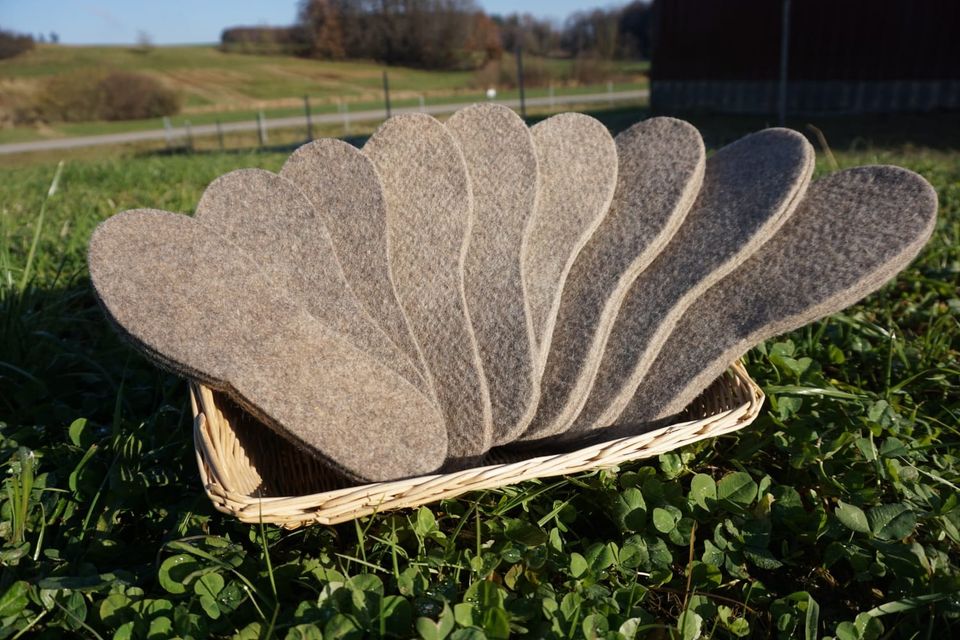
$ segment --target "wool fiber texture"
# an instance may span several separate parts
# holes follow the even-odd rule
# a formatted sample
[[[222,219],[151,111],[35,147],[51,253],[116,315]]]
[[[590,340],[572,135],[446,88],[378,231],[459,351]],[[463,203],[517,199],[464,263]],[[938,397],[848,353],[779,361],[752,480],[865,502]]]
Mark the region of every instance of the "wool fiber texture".
[[[704,145],[699,133],[691,124],[671,118],[659,117],[646,120],[619,134],[616,139],[619,164],[617,185],[610,211],[578,256],[565,283],[546,367],[541,382],[541,401],[534,419],[522,436],[523,441],[561,434],[568,429],[582,408],[599,366],[605,344],[624,297],[636,277],[648,266],[675,234],[693,203],[703,179],[705,160]]]
[[[420,371],[377,325],[357,300],[345,279],[328,233],[308,199],[293,183],[278,175],[261,169],[241,169],[224,174],[208,186],[198,204],[194,217],[205,226],[216,230],[250,256],[255,256],[261,268],[285,294],[303,304],[311,315],[407,379],[428,396],[431,390]]]
[[[530,130],[514,111],[501,105],[479,104],[458,111],[445,124],[457,141],[463,153],[470,179],[473,202],[473,222],[464,267],[465,297],[490,397],[494,443],[510,442],[530,422],[539,397],[539,378],[533,332],[522,273],[521,256],[527,228],[536,206],[538,183],[538,161]]]
[[[445,417],[450,441],[450,456],[469,459],[482,455],[491,446],[493,435],[490,399],[464,295],[464,263],[473,221],[473,206],[469,176],[462,152],[453,135],[438,120],[423,114],[409,114],[388,119],[368,140],[362,151],[374,162],[383,183],[387,206],[389,254],[397,294],[429,369],[439,405]]]
[[[138,210],[121,213],[100,224],[91,238],[88,259],[94,291],[106,314],[123,335],[160,366],[227,393],[261,422],[352,478],[363,481],[386,480],[431,472],[442,465],[446,451],[445,431],[441,412],[409,382],[321,323],[290,297],[238,246],[191,217],[159,211]]]
[[[608,212],[617,182],[618,165],[616,144],[606,127],[594,118],[579,113],[565,113],[553,116],[534,125],[531,130],[539,162],[540,185],[536,211],[529,226],[523,265],[526,289],[538,354],[538,374],[545,367],[564,285],[575,259]]]
[[[815,158],[814,149],[800,133],[786,129],[768,129],[747,136],[721,149],[708,159],[703,184],[694,204],[677,233],[663,251],[635,281],[625,299],[608,340],[597,375],[585,406],[567,433],[573,435],[589,429],[609,426],[627,405],[673,327],[689,305],[709,288],[738,266],[774,235],[799,204],[811,179]]]
[[[693,303],[676,326],[624,412],[617,419],[617,425],[639,425],[678,414],[734,361],[760,342],[798,328],[853,304],[888,282],[916,256],[932,234],[936,222],[937,198],[935,191],[922,177],[908,170],[890,166],[866,166],[841,171],[812,183],[802,203],[776,234],[749,259]]]
[[[386,205],[380,178],[371,160],[354,146],[340,140],[327,138],[316,140],[298,148],[285,163],[280,174],[298,186],[311,201],[318,219],[329,232],[336,257],[353,292],[372,318],[422,372],[427,371],[422,355],[410,331],[406,317],[398,301],[389,264],[388,251]]]

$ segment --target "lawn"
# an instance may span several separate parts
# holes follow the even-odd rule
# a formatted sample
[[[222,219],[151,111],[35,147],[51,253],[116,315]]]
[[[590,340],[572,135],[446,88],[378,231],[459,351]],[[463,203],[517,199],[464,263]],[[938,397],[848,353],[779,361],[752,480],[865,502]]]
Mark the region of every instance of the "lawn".
[[[926,175],[940,193],[941,215],[935,235],[920,257],[892,283],[849,310],[753,349],[747,367],[769,396],[762,417],[743,431],[617,469],[528,483],[341,525],[288,531],[269,526],[244,526],[214,511],[198,484],[185,383],[152,367],[112,334],[89,292],[84,256],[86,241],[97,222],[123,209],[146,206],[190,213],[208,181],[237,167],[280,168],[284,152],[119,155],[67,162],[53,191],[54,163],[1,170],[0,193],[0,458],[5,467],[0,506],[0,636],[125,638],[202,637],[349,638],[375,636],[470,639],[515,637],[656,638],[948,638],[960,631],[960,321],[960,156],[955,115],[919,118],[817,121],[833,153],[818,153],[818,172],[873,162],[900,164]],[[760,119],[695,117],[712,149],[763,123]],[[644,116],[635,110],[596,114],[617,130]]]

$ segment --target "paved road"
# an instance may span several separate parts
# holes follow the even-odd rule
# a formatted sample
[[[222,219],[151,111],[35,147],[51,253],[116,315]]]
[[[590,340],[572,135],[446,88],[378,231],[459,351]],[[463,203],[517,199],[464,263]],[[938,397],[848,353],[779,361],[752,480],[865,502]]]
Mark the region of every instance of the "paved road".
[[[169,132],[162,129],[90,136],[72,137],[0,145],[0,154],[11,154],[35,151],[66,149],[147,141],[164,140],[172,134],[174,138],[184,138],[187,134],[186,127],[175,127]],[[619,92],[527,98],[526,102],[529,107],[540,106],[618,102],[649,99],[649,90],[633,90]],[[423,112],[436,115],[451,113],[472,103],[451,103],[425,106],[422,110],[418,107],[393,108],[392,114]],[[266,120],[266,129],[301,127],[305,126],[304,115]],[[385,114],[383,109],[349,112],[349,122],[382,120]],[[222,132],[227,133],[257,131],[256,121],[222,123]],[[343,123],[345,114],[335,113],[313,114],[312,119],[314,124]],[[217,129],[215,124],[191,126],[191,134],[195,137],[216,135]],[[496,101],[515,109],[519,109],[519,100]]]

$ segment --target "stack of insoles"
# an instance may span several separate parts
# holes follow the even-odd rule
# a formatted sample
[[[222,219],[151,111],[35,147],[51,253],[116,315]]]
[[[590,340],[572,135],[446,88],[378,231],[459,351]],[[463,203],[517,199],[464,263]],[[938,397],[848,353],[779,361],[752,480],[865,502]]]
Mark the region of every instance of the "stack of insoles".
[[[152,210],[127,211],[105,221],[91,237],[89,263],[96,296],[119,331],[157,364],[227,394],[261,422],[353,480],[380,481],[478,464],[494,446],[534,450],[605,433],[627,435],[678,413],[753,345],[846,307],[887,282],[917,254],[933,230],[937,207],[935,192],[919,175],[895,167],[873,166],[845,170],[811,183],[815,154],[803,136],[787,129],[769,129],[747,136],[707,157],[700,134],[689,124],[672,118],[650,118],[613,138],[598,121],[580,114],[561,114],[529,127],[506,107],[489,104],[465,108],[443,123],[423,114],[390,118],[360,150],[338,140],[318,140],[297,149],[278,174],[257,170],[233,171],[210,184],[192,217]]]

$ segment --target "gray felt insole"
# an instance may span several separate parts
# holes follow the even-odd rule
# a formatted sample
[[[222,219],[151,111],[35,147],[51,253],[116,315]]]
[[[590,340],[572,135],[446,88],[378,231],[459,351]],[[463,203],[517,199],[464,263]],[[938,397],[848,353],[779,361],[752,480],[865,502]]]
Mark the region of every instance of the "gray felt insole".
[[[592,117],[576,113],[563,113],[535,124],[531,129],[539,163],[540,186],[535,214],[529,226],[523,262],[526,289],[538,353],[538,367],[540,374],[546,364],[563,288],[572,265],[583,247],[608,212],[617,182],[617,152],[614,140],[604,125]]]
[[[671,118],[650,118],[619,134],[616,139],[619,162],[617,187],[610,211],[578,256],[566,280],[547,364],[541,382],[541,401],[535,417],[521,439],[531,440],[562,433],[570,426],[582,407],[597,371],[606,341],[625,294],[636,277],[647,267],[678,229],[694,200],[702,182],[706,154],[700,134],[690,124]]]
[[[916,256],[934,230],[937,208],[936,191],[920,176],[907,170],[888,166],[868,166],[841,171],[811,184],[802,203],[777,234],[742,265],[710,289],[688,309],[667,340],[624,412],[617,419],[617,424],[636,425],[678,414],[734,360],[762,341],[800,327],[855,303],[887,282]]]
[[[262,270],[290,297],[298,301],[319,321],[404,377],[429,396],[430,390],[418,367],[404,354],[374,322],[354,295],[345,278],[326,227],[316,214],[316,209],[300,189],[284,177],[259,169],[241,169],[223,175],[208,186],[197,207],[195,217],[203,224],[209,226],[256,258]]]
[[[492,444],[492,424],[490,399],[464,296],[464,261],[473,219],[470,182],[462,152],[452,134],[434,118],[421,114],[397,116],[386,121],[367,142],[362,150],[374,163],[381,177],[387,204],[389,254],[397,294],[432,376],[438,401],[446,419],[452,457],[462,458],[480,456]]]
[[[124,335],[161,366],[224,391],[260,420],[353,478],[361,480],[383,480],[431,472],[442,464],[447,447],[444,426],[439,410],[410,383],[310,316],[302,305],[280,292],[277,286],[242,249],[212,229],[187,216],[158,211],[140,210],[121,213],[100,224],[91,238],[88,259],[94,290],[107,314]]]
[[[419,369],[426,370],[422,355],[413,337],[395,291],[388,256],[386,204],[379,175],[370,159],[354,146],[337,139],[327,138],[313,141],[298,148],[286,161],[280,173],[299,187],[311,201],[318,217],[329,232],[336,255],[351,289],[373,319]]]
[[[526,301],[521,265],[522,247],[527,227],[536,205],[538,182],[537,158],[530,131],[521,118],[509,108],[493,104],[479,104],[458,111],[446,123],[463,152],[471,183],[474,219],[464,266],[464,290],[473,330],[475,334],[491,402],[494,443],[509,441],[530,421],[539,396],[539,385],[532,325]]]
[[[802,199],[811,178],[815,159],[813,148],[801,134],[787,129],[768,129],[747,136],[721,149],[708,159],[703,184],[694,204],[674,238],[633,284],[616,319],[586,404],[567,433],[574,434],[590,429],[607,426],[623,411],[669,333],[687,307],[707,289],[733,270],[776,233]]]

